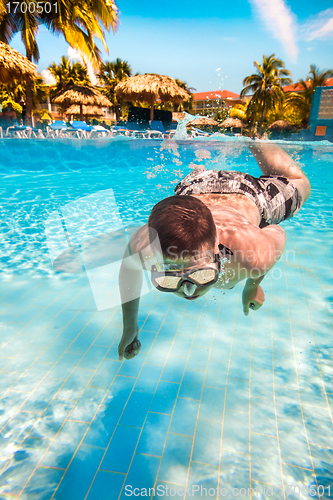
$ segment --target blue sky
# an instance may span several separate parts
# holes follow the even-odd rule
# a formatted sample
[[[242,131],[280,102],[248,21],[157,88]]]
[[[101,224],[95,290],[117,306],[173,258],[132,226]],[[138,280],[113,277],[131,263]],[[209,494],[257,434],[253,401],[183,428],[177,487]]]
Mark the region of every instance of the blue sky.
[[[103,59],[111,61],[118,57],[129,62],[134,72],[144,73],[148,72],[164,74],[185,81],[198,92],[213,90],[229,90],[240,93],[244,77],[254,72],[253,61],[262,59],[262,55],[274,53],[285,61],[286,68],[290,70],[294,81],[307,76],[310,64],[315,64],[321,69],[331,69],[333,65],[333,0],[240,0],[232,1],[212,0],[208,3],[196,0],[170,0],[166,2],[147,0],[140,2],[136,0],[116,0],[119,11],[120,23],[116,34],[106,33],[106,39],[109,55],[103,49]],[[54,37],[42,26],[38,38],[41,57],[38,66],[39,72],[46,69],[51,62],[59,62],[62,55],[69,55],[73,58],[77,57],[62,37]],[[17,34],[10,45],[24,53],[20,39]]]

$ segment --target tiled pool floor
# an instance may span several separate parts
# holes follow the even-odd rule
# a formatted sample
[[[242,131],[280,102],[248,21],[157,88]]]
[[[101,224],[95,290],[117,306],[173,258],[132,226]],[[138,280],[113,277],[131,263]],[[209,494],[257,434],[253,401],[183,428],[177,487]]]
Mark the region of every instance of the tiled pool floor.
[[[142,350],[132,361],[118,361],[117,346],[121,332],[120,308],[97,312],[87,277],[32,280],[17,279],[1,283],[1,356],[1,498],[83,500],[126,498],[136,491],[145,497],[145,488],[156,488],[160,496],[184,497],[179,489],[187,489],[186,498],[203,497],[217,498],[216,487],[224,498],[250,497],[248,488],[257,488],[256,498],[307,498],[311,487],[324,492],[323,498],[333,497],[333,443],[332,422],[333,400],[332,269],[328,236],[317,232],[315,241],[311,229],[295,225],[286,227],[288,242],[285,255],[263,282],[266,300],[261,310],[244,317],[239,287],[223,295],[218,291],[190,304],[169,294],[150,293],[142,298],[140,319]]]

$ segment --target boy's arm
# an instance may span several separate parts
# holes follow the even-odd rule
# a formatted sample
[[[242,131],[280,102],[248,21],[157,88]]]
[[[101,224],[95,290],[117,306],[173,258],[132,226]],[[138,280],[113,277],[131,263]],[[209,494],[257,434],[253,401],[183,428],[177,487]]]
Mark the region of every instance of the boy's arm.
[[[286,241],[286,235],[284,230],[279,226],[275,225],[271,225],[260,230],[260,237],[256,252],[256,258],[253,266],[250,270],[251,277],[247,279],[242,293],[243,310],[244,314],[248,316],[249,309],[256,310],[260,308],[265,300],[265,296],[263,290],[259,285],[267,273],[281,257]]]
[[[141,260],[143,249],[149,257],[150,250],[147,226],[143,226],[132,237],[123,257],[119,275],[119,286],[121,298],[123,319],[123,334],[120,342],[118,346],[118,352],[120,361],[124,357],[129,360],[139,352],[141,345],[138,339],[139,330],[138,325],[138,315],[143,278],[143,264]]]

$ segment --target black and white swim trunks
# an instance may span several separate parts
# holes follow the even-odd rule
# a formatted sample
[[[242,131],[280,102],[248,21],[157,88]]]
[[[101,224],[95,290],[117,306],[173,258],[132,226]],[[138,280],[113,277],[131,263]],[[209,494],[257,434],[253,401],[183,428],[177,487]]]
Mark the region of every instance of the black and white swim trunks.
[[[261,221],[259,227],[264,227],[270,224],[277,224],[282,221],[292,217],[300,208],[302,203],[302,199],[300,194],[296,187],[285,177],[279,176],[261,176],[257,178],[245,173],[233,171],[198,170],[194,170],[180,181],[175,188],[175,195],[189,195],[213,193],[226,194],[241,194],[246,196],[252,200],[257,206],[261,215]]]

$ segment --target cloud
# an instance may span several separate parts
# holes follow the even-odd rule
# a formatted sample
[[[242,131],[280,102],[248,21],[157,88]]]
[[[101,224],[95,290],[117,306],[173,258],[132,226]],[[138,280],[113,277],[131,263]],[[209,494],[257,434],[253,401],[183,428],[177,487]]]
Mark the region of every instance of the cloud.
[[[319,12],[316,17],[312,18],[303,25],[300,29],[301,35],[304,40],[311,41],[317,39],[333,39],[333,7],[326,10]]]
[[[281,42],[284,46],[292,61],[296,61],[297,59],[298,50],[296,44],[294,34],[296,30],[295,23],[293,17],[294,17],[289,7],[285,4],[283,0],[250,0],[250,2],[266,27],[271,32],[273,36]]]
[[[96,85],[98,81],[97,77],[90,62],[88,61],[84,61],[84,60],[81,54],[77,49],[70,47],[68,47],[67,52],[67,54],[70,60],[75,61],[81,62],[81,63],[86,65],[89,77],[92,84],[92,85]]]
[[[45,69],[40,72],[42,73],[40,73],[43,79],[45,84],[49,85],[53,85],[56,84],[56,80],[49,70]]]

